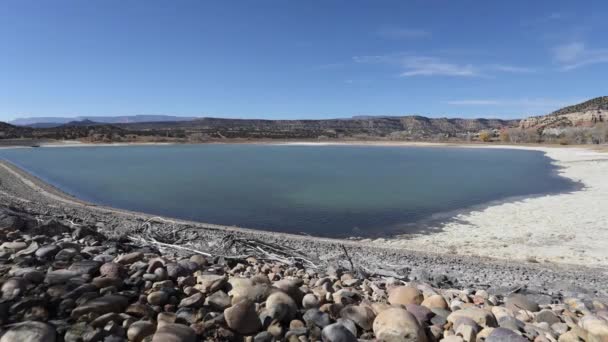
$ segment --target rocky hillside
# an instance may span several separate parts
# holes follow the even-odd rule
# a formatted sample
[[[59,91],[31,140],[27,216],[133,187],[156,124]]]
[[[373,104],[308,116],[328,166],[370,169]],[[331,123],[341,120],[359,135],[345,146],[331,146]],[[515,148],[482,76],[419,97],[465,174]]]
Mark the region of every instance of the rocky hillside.
[[[0,135],[3,131],[7,137],[14,138],[19,137],[45,139],[79,139],[108,142],[156,138],[178,141],[191,141],[235,138],[240,139],[370,139],[421,140],[456,138],[463,138],[483,130],[499,130],[503,128],[517,126],[518,122],[514,120],[429,118],[420,116],[406,116],[402,117],[378,117],[343,119],[313,120],[271,120],[204,118],[186,121],[105,124],[89,121],[72,122],[56,127],[42,127],[38,128],[13,126],[8,124],[0,127]],[[20,135],[14,133],[15,129],[19,131]]]
[[[4,139],[19,138],[31,135],[32,129],[28,128],[20,127],[9,124],[8,123],[0,122],[0,139]]]
[[[580,127],[587,127],[594,126],[596,123],[608,121],[608,95],[602,97],[598,97],[582,103],[566,107],[547,115],[528,118],[520,121],[520,128],[525,129],[534,128],[539,130],[543,130],[547,128]]]
[[[217,137],[234,138],[277,138],[281,139],[298,138],[346,138],[353,137],[357,138],[372,137],[414,139],[427,139],[439,135],[450,137],[455,137],[485,130],[499,129],[518,125],[515,120],[464,119],[430,118],[419,116],[406,116],[402,117],[376,117],[347,119],[311,120],[269,120],[205,118],[190,121],[166,123],[142,123],[119,125],[123,129],[144,131],[151,130],[182,130],[187,133],[202,133]]]

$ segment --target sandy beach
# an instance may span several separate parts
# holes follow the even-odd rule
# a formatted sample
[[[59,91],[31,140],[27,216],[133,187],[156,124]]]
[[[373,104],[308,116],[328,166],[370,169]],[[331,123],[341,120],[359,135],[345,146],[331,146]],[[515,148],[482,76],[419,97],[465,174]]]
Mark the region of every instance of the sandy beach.
[[[605,266],[608,261],[608,250],[606,246],[608,239],[608,154],[584,148],[550,147],[482,146],[485,148],[512,148],[538,150],[543,151],[561,167],[560,174],[581,183],[584,187],[580,190],[569,193],[537,197],[499,204],[479,210],[461,214],[442,226],[442,231],[428,235],[405,236],[395,239],[382,239],[373,241],[383,245],[397,246],[409,249],[474,256],[483,256],[511,260],[522,260],[600,266]]]

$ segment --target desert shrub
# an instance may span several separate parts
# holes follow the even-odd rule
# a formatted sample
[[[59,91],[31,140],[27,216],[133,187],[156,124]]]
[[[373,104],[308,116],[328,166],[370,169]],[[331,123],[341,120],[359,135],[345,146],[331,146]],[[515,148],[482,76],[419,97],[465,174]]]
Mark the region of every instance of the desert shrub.
[[[510,142],[511,140],[510,134],[509,134],[508,130],[504,129],[500,132],[500,134],[499,138],[501,142]]]
[[[491,132],[484,130],[479,133],[479,140],[483,142],[490,142],[492,138],[493,134]]]

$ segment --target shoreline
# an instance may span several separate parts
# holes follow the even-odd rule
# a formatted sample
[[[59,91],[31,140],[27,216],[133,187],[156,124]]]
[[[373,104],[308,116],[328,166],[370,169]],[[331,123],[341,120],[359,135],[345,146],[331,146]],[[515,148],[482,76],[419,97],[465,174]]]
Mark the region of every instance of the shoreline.
[[[558,168],[557,173],[582,185],[575,191],[508,198],[458,210],[418,223],[426,227],[419,233],[373,238],[344,239],[347,241],[358,241],[375,245],[442,254],[452,254],[499,259],[605,267],[608,263],[608,250],[604,250],[601,242],[608,241],[608,232],[604,232],[604,227],[608,221],[608,210],[605,214],[600,208],[608,204],[608,187],[597,174],[608,174],[608,153],[602,153],[603,145],[597,151],[587,147],[561,147],[411,142],[365,141],[316,142],[301,141],[289,142],[254,142],[264,144],[291,146],[373,146],[418,147],[483,148],[530,150],[543,152]],[[146,214],[94,204],[76,198],[20,169],[27,180],[35,179],[30,186],[50,190],[50,197],[57,201],[113,213],[119,212],[137,216],[158,217],[152,214]],[[80,144],[53,145],[43,146],[48,148],[65,147],[126,146],[171,145],[166,143],[122,144]],[[167,222],[183,222],[203,224],[208,227],[237,229],[246,231],[267,232],[260,230],[170,218],[162,218]]]
[[[58,220],[69,225],[83,223],[94,225],[111,237],[118,238],[140,233],[143,227],[149,227],[160,233],[173,233],[185,241],[181,245],[212,253],[222,246],[227,237],[261,240],[304,252],[312,259],[327,265],[345,263],[347,259],[366,272],[373,270],[389,276],[405,277],[413,281],[447,281],[455,286],[465,286],[469,284],[480,284],[497,293],[506,293],[522,287],[545,293],[580,293],[608,298],[608,291],[602,285],[608,281],[605,265],[587,265],[583,267],[563,261],[559,263],[548,262],[532,263],[521,260],[503,260],[486,256],[471,256],[463,254],[438,253],[429,248],[421,251],[405,246],[395,246],[385,243],[371,243],[365,240],[359,241],[324,238],[254,230],[242,228],[163,218],[157,216],[90,204],[72,197],[4,161],[0,161],[0,208],[22,211],[35,216],[42,220]]]

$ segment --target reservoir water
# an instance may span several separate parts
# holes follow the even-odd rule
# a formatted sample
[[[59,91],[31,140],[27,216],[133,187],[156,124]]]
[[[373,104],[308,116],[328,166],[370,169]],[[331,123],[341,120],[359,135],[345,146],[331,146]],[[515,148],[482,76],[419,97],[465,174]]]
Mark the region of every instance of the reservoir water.
[[[562,192],[574,189],[574,183],[558,175],[550,159],[540,152],[503,149],[355,146],[229,145],[193,145],[46,148],[0,150],[0,159],[5,159],[74,196],[95,203],[153,214],[218,224],[329,237],[366,236],[418,232],[434,219],[444,218],[444,214],[514,197]]]

